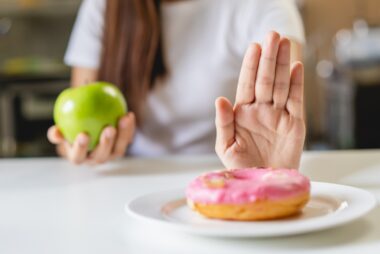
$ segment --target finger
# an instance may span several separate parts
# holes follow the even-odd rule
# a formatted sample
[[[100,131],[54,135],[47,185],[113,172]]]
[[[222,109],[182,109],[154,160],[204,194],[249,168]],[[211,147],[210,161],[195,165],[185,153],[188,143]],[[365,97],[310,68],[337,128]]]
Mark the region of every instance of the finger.
[[[300,62],[296,62],[292,67],[290,83],[290,89],[288,98],[286,106],[289,113],[295,117],[298,118],[303,118],[303,104],[304,76],[304,71],[303,64]]]
[[[56,151],[59,156],[66,158],[68,157],[67,155],[67,151],[69,151],[70,147],[70,145],[66,143],[68,142],[65,142],[61,143],[57,145],[56,146]]]
[[[234,117],[233,108],[230,102],[225,98],[221,97],[216,100],[215,104],[216,110],[216,117],[215,121],[216,129],[216,148],[217,152],[220,151],[225,151],[234,141],[235,132],[234,121]]]
[[[111,152],[113,148],[115,142],[116,134],[116,129],[113,127],[107,127],[102,131],[99,144],[97,146],[94,151],[90,154],[88,163],[93,164],[100,164],[104,163],[110,159]]]
[[[124,156],[127,148],[130,143],[131,143],[135,130],[136,123],[135,122],[135,115],[132,113],[127,113],[129,114],[125,116],[120,119],[118,125],[118,132],[117,137],[112,156],[114,158],[119,158]]]
[[[273,98],[272,99],[273,93],[273,86],[275,77],[276,63],[279,46],[280,39],[280,35],[275,32],[271,32],[268,36],[265,46],[261,55],[255,88],[255,101],[262,103],[267,103],[272,102]]]
[[[73,145],[69,145],[66,141],[65,144],[65,148],[67,153],[67,157],[72,163],[76,164],[80,164],[84,162],[86,160],[89,142],[90,141],[89,137],[86,134],[83,133],[79,134],[75,140]]]
[[[251,103],[254,101],[255,86],[254,86],[261,53],[261,46],[256,43],[252,43],[249,47],[245,55],[242,65],[241,69],[237,88],[237,92],[235,101],[235,105],[239,105]]]
[[[275,73],[276,73],[275,81],[274,83],[273,100],[275,107],[279,108],[283,108],[285,106],[288,96],[289,92],[290,78],[290,58],[291,44],[288,38],[282,38],[279,45],[279,49],[277,58],[276,69]]]
[[[64,138],[62,134],[59,130],[57,126],[51,126],[48,130],[47,135],[48,139],[51,143],[56,145],[61,143],[64,142]]]

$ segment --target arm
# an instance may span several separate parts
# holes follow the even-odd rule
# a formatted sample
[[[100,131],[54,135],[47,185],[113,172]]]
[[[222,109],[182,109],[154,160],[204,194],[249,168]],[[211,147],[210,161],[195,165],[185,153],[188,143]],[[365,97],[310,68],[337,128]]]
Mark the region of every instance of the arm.
[[[74,67],[71,72],[71,86],[74,87],[75,87],[90,83],[95,81],[98,80],[98,71],[97,69],[93,69],[80,67]]]

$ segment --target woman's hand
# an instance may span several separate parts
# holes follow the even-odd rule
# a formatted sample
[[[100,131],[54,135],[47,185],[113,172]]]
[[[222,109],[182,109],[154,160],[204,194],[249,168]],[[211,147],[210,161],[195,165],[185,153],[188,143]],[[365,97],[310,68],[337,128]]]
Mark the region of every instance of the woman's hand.
[[[239,79],[235,104],[234,106],[225,98],[217,98],[216,103],[216,126],[217,132],[216,151],[226,168],[263,167],[270,167],[277,168],[281,167],[298,169],[305,138],[305,128],[303,108],[303,64],[298,62],[290,66],[290,40],[280,37],[279,33],[271,32],[263,49],[257,44],[252,44],[245,55]]]
[[[92,165],[101,164],[120,157],[123,157],[128,146],[131,142],[135,131],[135,117],[133,113],[128,113],[119,120],[117,128],[111,127],[107,127],[102,131],[99,143],[95,149],[89,154],[87,150],[90,139],[87,135],[83,133],[79,134],[72,145],[67,142],[56,126],[52,126],[48,131],[48,138],[50,142],[57,145],[57,150],[59,155],[66,158],[71,162],[75,164],[81,164],[86,163]]]

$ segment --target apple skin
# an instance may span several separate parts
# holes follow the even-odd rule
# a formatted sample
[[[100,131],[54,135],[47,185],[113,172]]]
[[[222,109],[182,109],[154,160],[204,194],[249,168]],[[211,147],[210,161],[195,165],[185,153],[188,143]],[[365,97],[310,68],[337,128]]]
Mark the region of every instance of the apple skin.
[[[90,151],[94,149],[98,143],[102,130],[108,126],[116,126],[120,117],[121,117],[127,113],[127,104],[123,95],[117,87],[109,83],[103,82],[96,82],[78,87],[68,88],[61,92],[56,101],[54,107],[54,120],[56,125],[63,135],[66,140],[72,145],[78,134],[85,133],[90,137],[90,141],[88,149]]]

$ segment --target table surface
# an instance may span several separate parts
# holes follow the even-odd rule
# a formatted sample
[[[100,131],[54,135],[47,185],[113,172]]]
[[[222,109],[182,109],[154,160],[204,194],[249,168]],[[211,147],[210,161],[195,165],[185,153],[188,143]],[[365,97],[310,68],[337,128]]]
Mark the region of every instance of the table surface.
[[[221,164],[215,156],[190,157],[186,156],[150,159],[125,159],[115,163],[95,168],[73,166],[60,159],[4,159],[0,161],[0,253],[24,253],[35,254],[52,253],[56,254],[65,253],[126,253],[130,254],[155,253],[260,253],[345,253],[380,253],[380,206],[361,219],[337,228],[302,235],[262,239],[226,239],[203,237],[165,230],[130,218],[124,211],[125,204],[130,200],[142,194],[175,188],[184,188],[190,180],[202,172],[221,168]],[[372,191],[380,201],[380,150],[365,151],[317,152],[305,152],[302,159],[301,171],[315,181],[323,181],[351,185]]]

